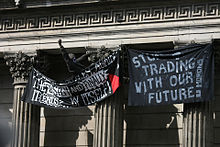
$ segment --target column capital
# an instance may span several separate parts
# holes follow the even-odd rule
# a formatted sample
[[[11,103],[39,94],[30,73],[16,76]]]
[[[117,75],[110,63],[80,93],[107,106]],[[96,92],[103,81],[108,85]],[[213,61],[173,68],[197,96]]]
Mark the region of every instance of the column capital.
[[[87,54],[94,53],[88,56],[88,61],[92,62],[96,62],[97,60],[102,59],[108,56],[109,56],[110,52],[111,54],[114,49],[107,48],[104,46],[102,46],[99,48],[86,47],[87,52],[86,52]]]
[[[32,54],[33,55],[28,55],[19,51],[18,53],[10,54],[6,54],[5,53],[4,58],[6,61],[6,65],[7,65],[11,68],[9,69],[13,79],[14,79],[14,84],[19,84],[26,83],[30,72],[33,66],[34,61],[34,57],[36,57]]]

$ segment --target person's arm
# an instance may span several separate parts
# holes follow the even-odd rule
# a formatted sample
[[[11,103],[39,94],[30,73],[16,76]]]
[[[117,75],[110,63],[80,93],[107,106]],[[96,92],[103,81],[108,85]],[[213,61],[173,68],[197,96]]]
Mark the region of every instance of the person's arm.
[[[79,62],[70,58],[68,53],[67,53],[65,49],[62,45],[62,41],[61,38],[58,42],[60,47],[60,50],[65,61],[68,68],[69,73],[70,72],[79,73],[84,69],[84,66],[79,63],[76,62]]]
[[[70,60],[71,62],[71,60],[68,54],[62,44],[62,40],[60,38],[58,42],[59,43],[60,49],[60,50],[65,61],[68,66],[69,62]]]
[[[85,54],[84,54],[78,58],[77,57],[76,62],[79,62],[83,60],[89,56],[93,54],[96,54],[96,52],[89,52]]]

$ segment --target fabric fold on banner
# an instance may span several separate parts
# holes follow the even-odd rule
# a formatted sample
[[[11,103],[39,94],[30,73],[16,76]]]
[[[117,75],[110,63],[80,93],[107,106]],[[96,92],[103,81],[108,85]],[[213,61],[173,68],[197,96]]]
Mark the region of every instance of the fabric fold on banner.
[[[129,61],[129,75],[130,79],[128,99],[128,105],[138,106],[149,105],[173,104],[184,103],[189,103],[205,101],[209,100],[213,97],[214,83],[214,56],[212,44],[193,44],[180,48],[171,50],[157,51],[148,51],[128,49]]]
[[[35,69],[33,68],[32,72],[30,73],[28,83],[25,90],[22,100],[25,102],[38,105],[47,107],[60,108],[69,108],[85,106],[91,105],[104,99],[110,96],[115,93],[115,92],[119,86],[119,51],[115,51],[107,57],[92,64],[79,74],[63,82],[57,82],[47,77]]]

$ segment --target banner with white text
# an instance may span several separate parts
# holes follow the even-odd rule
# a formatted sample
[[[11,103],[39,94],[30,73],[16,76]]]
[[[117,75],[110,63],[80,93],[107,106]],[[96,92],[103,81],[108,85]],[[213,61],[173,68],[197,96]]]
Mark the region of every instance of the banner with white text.
[[[119,86],[119,52],[115,51],[107,57],[101,60],[100,60],[88,67],[78,75],[73,77],[74,78],[69,79],[64,82],[57,82],[47,77],[35,69],[34,68],[30,74],[28,83],[25,90],[22,100],[28,103],[34,104],[42,106],[58,108],[69,108],[85,106],[91,105],[97,102],[102,100],[111,95],[116,91]]]
[[[129,89],[128,104],[133,106],[150,105],[172,104],[185,103],[189,103],[205,101],[210,100],[213,96],[214,59],[213,54],[213,48],[211,44],[205,44],[201,45],[197,44],[194,44],[176,49],[171,50],[155,51],[148,51],[128,49],[129,59],[129,74],[130,80]]]

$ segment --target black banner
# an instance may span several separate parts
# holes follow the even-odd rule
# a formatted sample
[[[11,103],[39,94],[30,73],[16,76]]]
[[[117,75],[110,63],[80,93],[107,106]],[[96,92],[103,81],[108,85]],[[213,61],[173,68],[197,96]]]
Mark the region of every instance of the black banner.
[[[128,101],[129,105],[154,105],[167,104],[188,103],[205,101],[211,99],[213,96],[213,89],[214,65],[213,48],[211,44],[200,45],[198,44],[194,44],[177,49],[162,51],[141,51],[129,49],[129,74],[130,78],[129,93]]]
[[[22,100],[26,102],[42,106],[52,107],[59,108],[67,108],[84,106],[91,105],[106,98],[114,93],[119,86],[119,52],[115,51],[110,55],[102,60],[100,60],[86,68],[83,72],[74,77],[63,82],[57,82],[47,77],[35,69],[34,68],[30,74],[29,80],[24,93]]]

